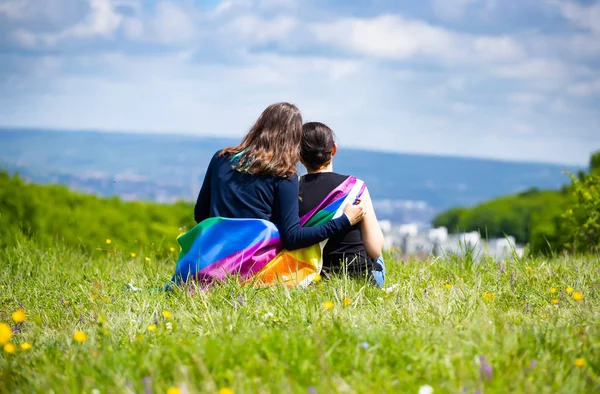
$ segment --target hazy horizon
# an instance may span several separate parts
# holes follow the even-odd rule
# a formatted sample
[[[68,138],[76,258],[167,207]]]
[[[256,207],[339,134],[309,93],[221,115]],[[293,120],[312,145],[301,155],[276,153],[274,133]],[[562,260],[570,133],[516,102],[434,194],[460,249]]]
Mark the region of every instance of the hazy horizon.
[[[540,161],[521,159],[515,159],[515,160],[485,156],[472,156],[457,154],[441,154],[422,152],[416,152],[373,148],[350,145],[346,144],[338,138],[337,142],[340,148],[386,154],[392,154],[438,158],[452,158],[469,160],[488,161],[503,163],[543,164],[559,166],[563,165],[571,167],[578,167],[584,170],[588,168],[589,162],[589,156],[579,162],[574,162]],[[221,139],[233,142],[240,141],[244,134],[242,132],[239,137],[229,136],[223,136],[207,134],[196,134],[191,132],[171,131],[137,131],[115,130],[89,129],[68,129],[6,126],[0,124],[0,132],[17,132],[21,131],[44,132],[75,133],[95,133],[151,135],[181,137],[189,137],[195,139]]]

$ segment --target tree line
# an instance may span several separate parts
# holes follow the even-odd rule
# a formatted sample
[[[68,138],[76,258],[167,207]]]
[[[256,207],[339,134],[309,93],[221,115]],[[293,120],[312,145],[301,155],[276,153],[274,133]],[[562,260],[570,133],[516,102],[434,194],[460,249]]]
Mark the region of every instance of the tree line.
[[[571,182],[557,191],[532,189],[513,195],[496,198],[470,208],[457,207],[446,211],[435,217],[432,223],[435,227],[446,226],[451,232],[470,231],[479,231],[483,236],[494,237],[514,236],[518,243],[527,244],[532,253],[549,253],[566,251],[573,252],[597,252],[600,245],[600,150],[590,158],[589,171],[569,175]]]

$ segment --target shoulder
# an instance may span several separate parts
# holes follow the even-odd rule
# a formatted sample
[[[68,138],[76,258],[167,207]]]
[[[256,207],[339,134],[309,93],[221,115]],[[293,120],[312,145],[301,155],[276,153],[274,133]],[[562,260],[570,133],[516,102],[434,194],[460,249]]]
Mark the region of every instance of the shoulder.
[[[220,158],[224,157],[225,155],[223,151],[223,149],[219,149],[221,150],[217,150],[212,157],[213,159]]]
[[[299,185],[299,180],[298,175],[294,174],[286,177],[278,177],[274,176],[270,178],[274,180],[274,181],[278,189],[283,190],[281,189],[288,190],[292,190],[296,193],[298,193]]]
[[[333,172],[331,175],[334,180],[339,182],[340,183],[341,183],[347,180],[354,179],[358,179],[352,176],[346,175],[345,175]]]
[[[297,184],[301,178],[299,178],[297,174],[292,174],[292,175],[285,177],[273,176],[273,178],[277,180],[278,183],[291,184]]]
[[[209,168],[217,164],[215,163],[221,159],[220,152],[221,152],[220,150],[218,151],[212,155],[212,156],[209,163]]]

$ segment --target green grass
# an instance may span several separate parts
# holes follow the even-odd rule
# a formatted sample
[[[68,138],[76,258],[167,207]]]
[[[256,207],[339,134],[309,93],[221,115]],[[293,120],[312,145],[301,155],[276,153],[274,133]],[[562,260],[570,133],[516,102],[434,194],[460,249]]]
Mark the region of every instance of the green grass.
[[[455,259],[435,259],[425,262],[388,261],[387,286],[398,285],[388,293],[356,280],[340,277],[303,289],[241,287],[232,281],[205,292],[191,288],[168,293],[151,290],[165,284],[174,269],[175,257],[147,262],[143,253],[133,258],[114,249],[91,257],[58,246],[48,251],[30,243],[0,251],[0,322],[12,323],[11,313],[22,305],[28,317],[11,339],[13,343],[31,342],[31,350],[0,354],[0,392],[109,393],[143,393],[147,385],[154,393],[165,393],[169,387],[178,386],[182,392],[215,392],[227,386],[237,393],[334,393],[417,393],[421,385],[431,385],[436,393],[513,392],[536,393],[588,393],[600,390],[600,258],[596,256],[585,259],[565,258],[470,265]],[[72,340],[74,331],[82,330],[90,336],[83,345]],[[564,291],[570,286],[584,295],[578,302]],[[125,290],[127,282],[144,289],[137,292]],[[578,368],[573,362],[582,357],[587,365]],[[335,302],[332,311],[322,307],[325,301]],[[495,293],[495,299],[484,300],[485,293]],[[162,317],[163,310],[173,313],[169,320]],[[157,324],[157,330],[149,333],[147,326]],[[557,306],[551,303],[552,297],[561,300]],[[549,290],[552,286],[559,290],[553,296]]]

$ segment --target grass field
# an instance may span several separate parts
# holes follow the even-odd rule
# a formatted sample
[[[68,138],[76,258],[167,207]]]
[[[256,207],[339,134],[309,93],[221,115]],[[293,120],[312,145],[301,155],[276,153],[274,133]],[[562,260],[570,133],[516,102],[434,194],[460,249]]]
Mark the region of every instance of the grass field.
[[[164,285],[174,269],[175,256],[160,261],[138,250],[135,257],[113,245],[93,258],[59,247],[47,251],[32,244],[0,251],[0,321],[12,325],[12,337],[0,355],[0,392],[109,393],[257,393],[418,393],[421,386],[430,385],[436,393],[483,393],[506,392],[541,393],[585,393],[600,392],[600,258],[561,258],[474,264],[453,258],[414,262],[388,261],[387,292],[358,281],[339,277],[302,289],[241,287],[232,281],[205,292],[189,289],[166,293],[151,290]],[[25,310],[25,322],[15,323],[12,312]],[[142,290],[126,290],[127,282]],[[0,330],[0,341],[7,341],[6,334]],[[31,348],[23,351],[22,344],[29,343]]]

